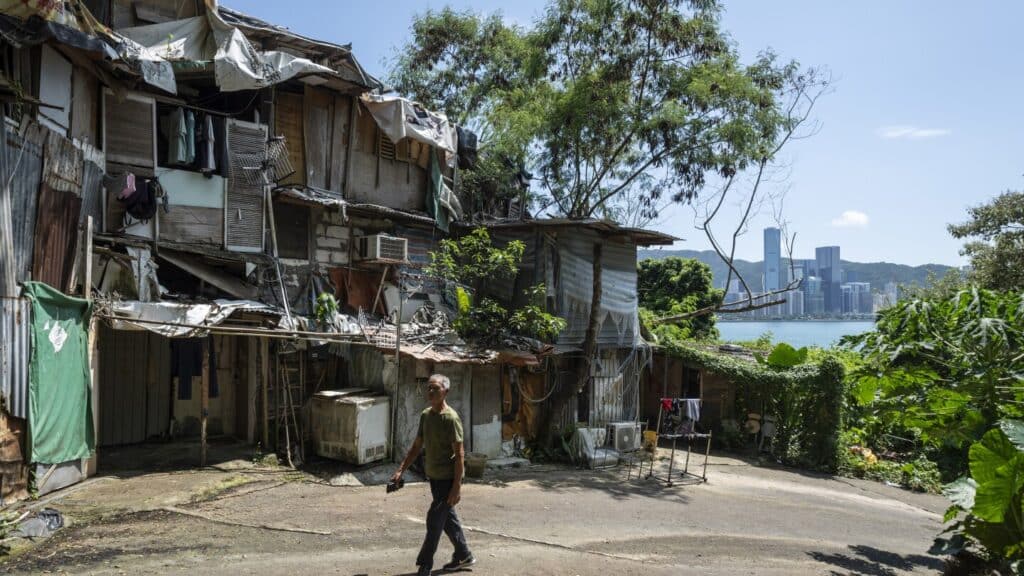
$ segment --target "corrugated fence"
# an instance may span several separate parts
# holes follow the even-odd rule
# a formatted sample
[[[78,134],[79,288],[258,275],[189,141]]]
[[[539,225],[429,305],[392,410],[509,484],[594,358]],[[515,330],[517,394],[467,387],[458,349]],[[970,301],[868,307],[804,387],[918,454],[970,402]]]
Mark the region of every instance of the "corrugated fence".
[[[26,298],[5,298],[0,301],[0,392],[9,413],[17,418],[28,418],[28,370],[30,351],[29,325],[30,321],[30,305]]]

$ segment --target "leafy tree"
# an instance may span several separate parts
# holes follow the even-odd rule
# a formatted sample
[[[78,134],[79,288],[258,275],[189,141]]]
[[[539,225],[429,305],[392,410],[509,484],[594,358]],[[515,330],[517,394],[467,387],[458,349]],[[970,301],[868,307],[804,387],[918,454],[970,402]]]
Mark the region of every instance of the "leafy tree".
[[[844,339],[845,345],[860,351],[863,362],[854,374],[859,403],[872,406],[879,417],[908,429],[919,431],[922,440],[934,447],[950,447],[965,455],[968,446],[979,439],[1001,419],[1024,417],[1024,386],[1021,382],[1024,371],[1024,299],[1017,293],[1003,293],[973,287],[949,297],[931,300],[909,299],[881,312],[874,331]],[[965,457],[959,464],[961,471],[966,463]]]
[[[961,254],[969,257],[973,269],[971,273],[973,280],[988,288],[1000,290],[1024,290],[1024,192],[1005,192],[989,203],[969,209],[970,220],[961,224],[950,225],[948,229],[953,236],[959,239],[974,238],[963,246]]]
[[[445,239],[440,242],[439,249],[430,253],[431,262],[426,269],[427,273],[456,283],[457,318],[453,322],[454,329],[462,337],[475,340],[486,345],[498,345],[510,335],[520,335],[551,342],[566,326],[566,321],[545,311],[543,302],[546,291],[542,283],[526,290],[527,304],[510,313],[500,302],[482,296],[484,282],[514,281],[526,247],[521,241],[512,241],[504,248],[494,247],[486,228],[477,228],[467,235],[457,239]]]
[[[654,317],[678,315],[703,309],[721,302],[722,291],[713,288],[711,268],[699,260],[670,257],[658,260],[649,259],[641,261],[638,266],[638,290],[640,305]],[[660,325],[653,330],[658,337],[703,339],[718,337],[714,315],[707,314],[685,318],[674,323]]]
[[[820,74],[766,52],[750,65],[741,64],[736,50],[719,24],[720,5],[715,0],[553,0],[541,18],[530,29],[506,25],[497,14],[488,17],[447,9],[426,12],[414,20],[411,40],[393,63],[392,82],[398,89],[460,121],[482,127],[489,150],[504,159],[530,163],[556,213],[573,218],[624,216],[634,212],[655,215],[663,195],[675,201],[689,201],[713,178],[731,178],[747,168],[767,164],[806,116],[800,113],[823,85]]]
[[[913,284],[900,286],[900,291],[903,299],[934,300],[940,300],[949,298],[970,287],[970,283],[960,271],[955,269],[951,269],[941,276],[934,273],[929,272],[924,285]]]

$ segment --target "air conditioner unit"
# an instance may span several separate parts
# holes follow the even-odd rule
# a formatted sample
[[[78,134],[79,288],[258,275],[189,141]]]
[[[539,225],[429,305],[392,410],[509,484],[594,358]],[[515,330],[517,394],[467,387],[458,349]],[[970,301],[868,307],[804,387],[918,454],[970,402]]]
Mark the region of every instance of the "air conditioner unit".
[[[357,237],[357,249],[359,258],[363,260],[383,260],[406,261],[408,256],[408,241],[404,238],[394,237],[382,234],[377,235]]]
[[[641,430],[639,424],[632,422],[618,422],[608,424],[608,434],[611,445],[617,450],[621,452],[634,451],[640,449],[641,437]]]

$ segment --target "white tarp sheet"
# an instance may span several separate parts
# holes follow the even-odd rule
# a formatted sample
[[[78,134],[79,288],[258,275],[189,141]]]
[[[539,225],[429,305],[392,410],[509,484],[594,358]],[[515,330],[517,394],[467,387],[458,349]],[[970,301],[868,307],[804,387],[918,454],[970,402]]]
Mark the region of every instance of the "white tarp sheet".
[[[315,63],[308,59],[294,56],[281,51],[263,51],[255,49],[242,32],[224,21],[219,15],[216,0],[206,0],[206,15],[158,24],[123,29],[118,31],[122,35],[144,46],[144,54],[150,58],[174,61],[213,61],[217,86],[223,91],[234,91],[258,89],[279,83],[299,75],[312,74],[336,75],[332,69]]]
[[[135,72],[140,73],[146,83],[171,93],[176,93],[176,82],[171,64],[163,59],[149,54],[137,43],[111,30],[96,20],[82,0],[66,0],[58,2],[50,1],[0,0],[0,13],[22,20],[27,20],[32,17],[38,17],[45,21],[75,30],[88,37],[101,39],[111,49],[110,58],[116,53],[117,57],[135,68]]]
[[[276,308],[256,301],[238,300],[217,300],[213,303],[195,304],[183,304],[168,302],[148,302],[130,301],[114,303],[110,308],[116,319],[111,319],[111,327],[118,330],[148,330],[169,337],[201,337],[207,335],[208,331],[195,326],[215,326],[221,324],[235,311],[256,311],[277,314],[282,312]]]
[[[409,138],[444,150],[447,162],[450,166],[454,160],[457,149],[457,135],[455,127],[444,114],[429,111],[418,104],[402,97],[391,95],[362,94],[361,99],[363,104],[370,112],[377,124],[392,142],[396,143],[405,138]]]

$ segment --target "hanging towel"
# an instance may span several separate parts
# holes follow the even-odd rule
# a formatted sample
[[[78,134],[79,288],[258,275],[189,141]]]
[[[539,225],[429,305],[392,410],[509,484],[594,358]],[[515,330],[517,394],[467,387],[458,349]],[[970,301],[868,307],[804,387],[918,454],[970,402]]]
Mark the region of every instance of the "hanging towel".
[[[685,403],[686,419],[696,422],[700,420],[700,407],[701,399],[685,399]]]
[[[661,407],[663,411],[668,412],[672,410],[672,398],[661,398]]]

